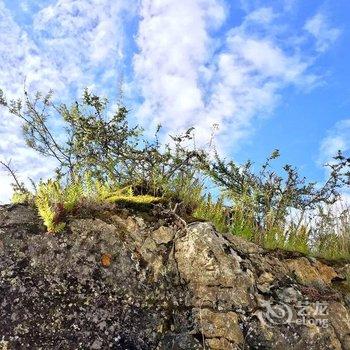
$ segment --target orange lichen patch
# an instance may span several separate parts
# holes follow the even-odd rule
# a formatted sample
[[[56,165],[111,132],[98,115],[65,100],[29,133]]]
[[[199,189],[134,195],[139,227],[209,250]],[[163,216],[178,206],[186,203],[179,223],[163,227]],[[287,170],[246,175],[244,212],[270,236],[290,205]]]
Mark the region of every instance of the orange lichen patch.
[[[320,274],[322,279],[327,283],[329,284],[331,283],[333,278],[337,277],[338,275],[333,268],[320,262],[321,261],[316,261],[314,264],[315,268],[316,267]]]
[[[103,267],[107,268],[111,265],[112,257],[110,254],[104,253],[101,258],[101,263]]]
[[[337,277],[337,274],[333,268],[322,263],[318,261],[311,263],[307,258],[303,257],[302,258],[285,260],[289,269],[295,276],[299,283],[306,285],[310,285],[316,282],[323,282],[326,284],[330,284],[333,278]]]

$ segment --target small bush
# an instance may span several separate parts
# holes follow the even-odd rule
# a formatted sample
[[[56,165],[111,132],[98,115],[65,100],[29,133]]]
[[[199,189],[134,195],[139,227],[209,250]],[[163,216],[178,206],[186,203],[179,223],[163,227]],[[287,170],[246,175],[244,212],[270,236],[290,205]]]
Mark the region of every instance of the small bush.
[[[326,211],[327,207],[338,202],[343,188],[350,185],[350,159],[339,152],[330,164],[326,164],[329,176],[322,186],[314,182],[307,182],[293,166],[287,164],[280,170],[274,169],[274,162],[280,155],[276,149],[257,171],[250,161],[240,165],[231,160],[227,161],[216,154],[212,155],[194,146],[192,128],[180,135],[172,136],[170,144],[161,145],[158,139],[159,127],[153,139],[145,139],[139,126],[130,126],[128,119],[128,109],[119,103],[115,110],[111,111],[107,100],[85,90],[81,99],[69,105],[53,103],[52,93],[45,95],[38,93],[32,98],[26,91],[24,100],[8,100],[0,89],[0,104],[22,122],[24,138],[28,146],[43,156],[53,158],[58,164],[56,179],[40,183],[33,196],[17,178],[9,163],[0,161],[14,179],[14,203],[24,203],[34,201],[49,232],[63,231],[65,219],[83,203],[112,203],[150,207],[157,203],[167,203],[171,209],[186,217],[192,216],[198,219],[212,221],[218,230],[227,231],[270,249],[283,249],[335,259],[350,258],[350,209],[345,207],[342,212]],[[218,193],[219,200],[214,200],[205,186],[208,182],[217,186],[214,193]],[[62,123],[64,128],[60,130],[51,127],[53,120]],[[291,218],[291,212],[300,212],[300,218]]]

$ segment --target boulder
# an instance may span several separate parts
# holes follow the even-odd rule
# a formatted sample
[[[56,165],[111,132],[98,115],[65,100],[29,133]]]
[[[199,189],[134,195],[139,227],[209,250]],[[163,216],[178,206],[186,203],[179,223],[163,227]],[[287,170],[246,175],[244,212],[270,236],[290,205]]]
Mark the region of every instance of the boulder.
[[[0,349],[159,349],[205,349],[209,350],[244,349],[350,349],[350,287],[344,279],[349,267],[345,263],[334,266],[329,262],[299,256],[289,257],[267,251],[238,237],[218,233],[211,223],[197,222],[186,225],[171,222],[168,215],[165,220],[159,212],[155,214],[115,209],[102,213],[78,214],[69,218],[64,232],[54,235],[46,233],[34,209],[26,205],[0,206]]]

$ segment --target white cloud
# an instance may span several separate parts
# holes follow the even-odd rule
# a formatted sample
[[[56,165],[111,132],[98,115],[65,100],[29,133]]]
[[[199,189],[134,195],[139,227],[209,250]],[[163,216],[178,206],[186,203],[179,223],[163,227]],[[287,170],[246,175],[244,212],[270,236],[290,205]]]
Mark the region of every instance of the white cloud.
[[[260,8],[248,14],[240,26],[231,29],[225,36],[223,43],[214,36],[212,22],[217,27],[225,21],[224,9],[219,1],[168,1],[157,2],[146,0],[143,3],[137,41],[140,51],[134,58],[134,65],[136,80],[141,89],[141,94],[144,100],[139,110],[139,116],[146,125],[160,123],[173,131],[196,126],[198,143],[204,143],[208,141],[212,132],[212,124],[219,124],[220,128],[218,136],[219,142],[227,149],[234,146],[251,131],[251,121],[259,114],[265,114],[272,110],[278,100],[280,90],[290,84],[307,87],[315,83],[316,77],[308,73],[311,61],[299,54],[297,47],[294,51],[286,50],[274,33],[270,34],[259,31],[260,26],[265,27],[279,16],[270,8]],[[214,19],[212,13],[223,13]],[[207,11],[210,2],[212,11]]]
[[[17,94],[23,87],[25,79],[29,83],[35,88],[41,87],[47,88],[51,82],[55,82],[58,87],[63,87],[62,83],[59,77],[59,72],[47,64],[45,55],[41,54],[38,48],[29,38],[26,32],[21,29],[13,20],[10,13],[6,8],[3,2],[0,1],[0,50],[1,54],[0,59],[0,77],[1,87],[6,89],[6,91],[12,95]]]
[[[329,161],[337,154],[338,150],[344,151],[345,152],[350,151],[350,119],[339,120],[328,132],[328,135],[322,140],[320,148],[320,162],[324,163]]]
[[[118,76],[118,67],[121,63],[125,35],[123,29],[123,19],[136,12],[136,3],[130,6],[126,1],[92,0],[58,0],[54,3],[43,8],[37,13],[33,14],[33,27],[25,30],[15,22],[10,11],[6,7],[4,2],[0,0],[0,77],[1,87],[11,94],[18,94],[23,87],[24,79],[29,89],[45,91],[52,88],[62,96],[62,92],[71,98],[71,88],[81,88],[92,83],[102,88],[106,85],[105,77],[102,73],[108,71],[110,81]],[[104,83],[101,87],[99,79],[101,75]],[[129,15],[125,12],[127,8]]]
[[[49,60],[53,63],[65,80],[66,84],[76,85],[81,88],[93,83],[98,85],[102,90],[106,85],[106,81],[102,87],[99,80],[100,70],[112,72],[109,76],[115,79],[118,75],[118,69],[122,62],[123,56],[125,35],[123,26],[125,19],[135,13],[137,2],[133,4],[123,0],[119,1],[101,0],[97,1],[91,0],[57,0],[54,4],[44,8],[35,15],[33,28],[36,33],[36,39],[47,53]]]
[[[224,8],[214,0],[196,0],[192,1],[182,0],[176,1],[170,0],[156,1],[144,0],[142,5],[140,14],[142,18],[136,40],[141,52],[134,56],[135,75],[144,100],[140,110],[140,115],[154,124],[160,123],[171,129],[180,129],[186,126],[189,120],[193,120],[204,108],[204,99],[203,92],[200,87],[201,72],[206,70],[205,65],[210,57],[210,43],[211,39],[208,33],[209,28],[220,25],[225,17]]]
[[[316,47],[319,52],[323,52],[327,50],[331,44],[335,42],[341,33],[340,29],[333,27],[331,27],[327,21],[327,18],[321,13],[317,13],[316,15],[309,19],[306,23],[304,27],[311,35],[315,37],[316,41]]]
[[[6,8],[3,2],[0,1],[0,76],[1,88],[5,89],[9,97],[20,96],[24,86],[25,80],[27,86],[34,90],[39,89],[47,90],[53,85],[58,89],[63,89],[64,85],[58,70],[51,66],[44,54],[42,54],[36,45],[29,37],[27,33],[20,28],[12,18],[10,13]],[[35,177],[45,169],[48,174],[52,169],[52,163],[40,159],[26,147],[20,135],[19,121],[14,117],[10,116],[1,109],[0,120],[0,156],[1,160],[7,160],[12,159],[14,163],[18,168],[23,176],[24,181],[28,176]],[[9,185],[12,180],[0,168],[0,201],[8,201],[11,193],[11,188]]]
[[[41,10],[33,16],[33,28],[29,28],[27,32],[15,22],[10,11],[6,7],[4,2],[0,0],[0,88],[4,89],[10,97],[21,95],[25,80],[27,88],[31,91],[47,91],[53,88],[61,99],[71,98],[85,86],[93,84],[103,94],[117,76],[118,64],[121,64],[124,39],[122,16],[127,16],[124,10],[128,9],[129,13],[134,13],[137,4],[131,5],[126,1],[92,0],[80,0],[74,1],[58,0],[51,5],[41,6]],[[39,178],[51,173],[54,164],[46,159],[40,158],[26,148],[20,135],[19,121],[8,115],[2,110],[0,116],[0,135],[2,136],[0,144],[0,159],[12,159],[19,169],[24,179],[28,176]],[[9,199],[8,181],[7,176],[1,175],[1,181],[0,200],[5,201]],[[109,74],[101,74],[101,67],[103,71]]]
[[[250,21],[254,22],[267,24],[271,23],[274,18],[276,18],[276,15],[271,7],[262,7],[248,14],[247,19]]]

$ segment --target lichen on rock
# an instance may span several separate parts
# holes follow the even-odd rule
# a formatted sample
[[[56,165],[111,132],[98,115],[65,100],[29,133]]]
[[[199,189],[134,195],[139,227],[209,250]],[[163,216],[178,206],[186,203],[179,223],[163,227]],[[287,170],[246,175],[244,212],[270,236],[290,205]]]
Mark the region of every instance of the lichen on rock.
[[[186,225],[171,220],[171,215],[158,212],[146,216],[136,210],[119,209],[100,215],[70,218],[64,233],[57,235],[47,234],[35,211],[26,205],[0,206],[0,349],[159,349],[205,349],[209,350],[244,349],[350,349],[350,290],[344,287],[346,263],[332,266],[327,262],[305,257],[283,257],[235,237],[218,233],[210,223],[197,222]],[[323,308],[323,315],[315,315],[315,304]],[[300,315],[301,307],[306,315],[303,323]],[[284,318],[274,311],[285,311]]]

